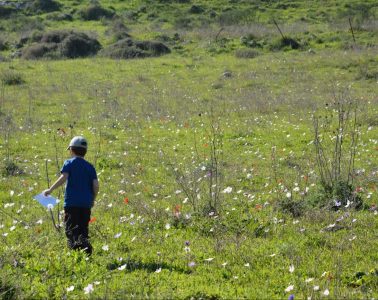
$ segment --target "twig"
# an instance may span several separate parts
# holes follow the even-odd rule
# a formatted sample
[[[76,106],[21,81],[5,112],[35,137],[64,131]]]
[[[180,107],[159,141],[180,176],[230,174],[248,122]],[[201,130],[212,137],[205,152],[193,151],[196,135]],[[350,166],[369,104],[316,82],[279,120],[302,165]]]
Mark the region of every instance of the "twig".
[[[356,43],[355,37],[352,25],[351,18],[348,19],[349,21],[350,28],[355,45]]]
[[[281,35],[284,40],[285,38],[285,37],[282,32],[277,23],[274,18],[273,21],[278,30]]]
[[[218,38],[220,34],[224,29],[223,26],[218,32],[215,38],[215,42],[219,41],[218,40]]]

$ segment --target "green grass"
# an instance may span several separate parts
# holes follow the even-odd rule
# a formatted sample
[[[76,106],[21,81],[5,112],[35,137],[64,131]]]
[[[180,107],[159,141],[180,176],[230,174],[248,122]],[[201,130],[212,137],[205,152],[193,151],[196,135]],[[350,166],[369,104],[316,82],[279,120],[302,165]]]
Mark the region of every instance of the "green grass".
[[[261,2],[256,9],[247,1],[195,1],[208,12],[212,9],[219,13],[228,6],[239,12],[248,9],[256,10],[250,23],[227,25],[216,42],[215,37],[221,26],[214,19],[207,28],[201,25],[201,15],[190,16],[195,27],[184,29],[175,28],[175,16],[188,10],[194,3],[185,4],[138,1],[100,1],[104,7],[113,6],[120,15],[145,5],[147,10],[135,20],[125,19],[132,35],[140,39],[151,39],[163,34],[179,33],[181,38],[172,54],[157,58],[116,61],[97,57],[87,59],[27,61],[17,59],[0,63],[0,74],[16,74],[24,81],[18,85],[0,85],[0,241],[0,294],[2,298],[140,298],[215,299],[246,298],[283,299],[292,294],[297,298],[346,298],[361,299],[377,297],[377,215],[368,209],[377,203],[377,86],[376,73],[378,57],[374,46],[377,30],[357,31],[358,46],[346,47],[352,41],[343,12],[361,1],[329,2],[287,1],[276,3]],[[337,212],[309,205],[320,193],[320,181],[315,159],[312,116],[326,112],[326,106],[341,97],[353,98],[358,104],[358,120],[361,126],[355,165],[355,184],[365,204],[361,211],[345,208]],[[72,136],[82,134],[89,140],[88,160],[96,166],[100,182],[100,194],[91,215],[97,219],[89,225],[94,254],[88,261],[83,254],[67,250],[64,232],[55,232],[48,213],[31,197],[47,188],[47,175],[52,182],[68,154],[65,150]],[[75,18],[73,22],[44,21],[47,15],[41,15],[45,29],[76,28],[97,33],[103,46],[111,42],[105,21],[85,22]],[[214,138],[223,140],[217,152],[220,181],[217,187],[220,191],[218,213],[211,215],[208,169],[211,163],[211,144]],[[309,42],[304,49],[271,51],[270,46],[278,36],[271,22],[273,15],[291,37]],[[239,39],[248,33],[254,33],[264,46],[258,49],[259,55],[252,59],[236,58],[235,51],[246,48]],[[306,204],[303,214],[296,218],[280,209],[290,190],[293,200]],[[61,1],[66,11],[87,5],[76,1]],[[20,175],[13,176],[6,172],[10,163],[22,170]],[[16,40],[21,32],[7,30],[6,38]],[[196,186],[194,197],[186,195],[184,188]],[[1,26],[10,29],[12,20],[1,20]],[[93,292],[87,296],[83,289],[93,283]],[[186,175],[181,186],[176,174]],[[296,26],[304,21],[309,32]],[[63,189],[53,194],[63,199]],[[147,15],[155,11],[157,16],[150,20]],[[338,32],[336,21],[345,26]],[[0,53],[7,57],[13,49]],[[308,195],[299,194],[308,187]],[[61,204],[53,211],[62,210]],[[292,284],[293,290],[285,291]]]

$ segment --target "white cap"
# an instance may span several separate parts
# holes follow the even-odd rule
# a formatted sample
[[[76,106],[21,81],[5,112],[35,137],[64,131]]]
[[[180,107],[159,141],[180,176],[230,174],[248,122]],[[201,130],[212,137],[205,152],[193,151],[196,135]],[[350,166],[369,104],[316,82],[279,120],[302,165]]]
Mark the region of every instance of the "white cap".
[[[69,146],[68,146],[67,150],[69,150],[70,147],[79,147],[87,149],[87,142],[85,138],[81,136],[75,136],[70,142]]]

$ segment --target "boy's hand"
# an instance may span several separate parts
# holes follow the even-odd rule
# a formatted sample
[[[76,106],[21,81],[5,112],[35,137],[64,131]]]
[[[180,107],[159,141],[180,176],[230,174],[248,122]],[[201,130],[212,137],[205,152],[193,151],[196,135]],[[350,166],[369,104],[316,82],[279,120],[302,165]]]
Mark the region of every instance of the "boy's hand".
[[[46,197],[50,195],[52,191],[49,189],[43,191],[43,195]]]

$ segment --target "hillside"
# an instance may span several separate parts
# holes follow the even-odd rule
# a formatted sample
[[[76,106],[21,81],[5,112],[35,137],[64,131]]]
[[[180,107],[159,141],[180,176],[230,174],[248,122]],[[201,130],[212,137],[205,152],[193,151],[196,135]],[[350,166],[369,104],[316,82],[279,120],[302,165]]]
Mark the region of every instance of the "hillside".
[[[378,151],[378,7],[376,1],[255,1],[133,0],[99,1],[57,0],[7,1],[0,1],[0,242],[0,299],[82,298],[267,299],[361,299],[378,297],[377,215]],[[100,193],[93,208],[89,229],[94,251],[91,257],[67,248],[64,230],[63,187],[52,194],[61,200],[52,210],[56,229],[49,211],[32,198],[54,182],[69,154],[66,149],[72,137],[83,134],[89,141],[88,159],[96,168],[100,183]]]

